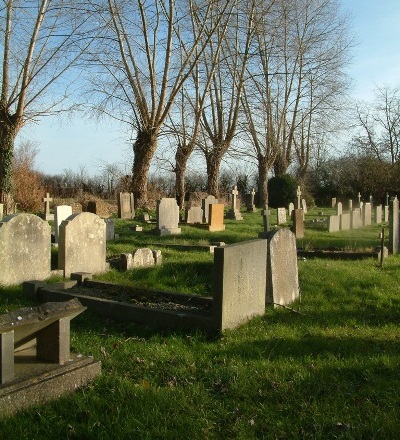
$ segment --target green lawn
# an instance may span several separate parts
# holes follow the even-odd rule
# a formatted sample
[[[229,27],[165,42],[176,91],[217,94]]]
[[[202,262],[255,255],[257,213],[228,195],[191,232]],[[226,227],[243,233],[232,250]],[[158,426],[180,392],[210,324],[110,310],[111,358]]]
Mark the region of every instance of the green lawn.
[[[302,314],[283,309],[268,309],[264,315],[218,338],[210,338],[198,332],[158,331],[154,328],[110,322],[85,312],[71,322],[71,350],[94,356],[103,362],[103,375],[89,386],[61,399],[0,420],[0,439],[295,439],[304,438],[393,439],[398,437],[400,428],[398,409],[400,405],[400,256],[390,256],[381,269],[376,260],[344,261],[309,259],[299,261],[301,301],[294,305]],[[209,295],[212,291],[212,255],[205,252],[180,251],[162,247],[164,266],[148,269],[137,269],[124,274],[114,270],[98,278],[118,282],[166,290]],[[226,231],[213,234],[198,228],[182,226],[182,235],[173,237],[156,237],[150,232],[154,225],[144,225],[144,233],[135,233],[128,227],[140,222],[115,220],[120,239],[108,246],[108,256],[131,251],[137,247],[151,247],[152,243],[181,243],[206,244],[212,241],[236,242],[256,238],[263,225],[260,213],[244,213],[244,222],[226,221]],[[333,246],[340,248],[370,250],[379,244],[380,226],[328,235],[318,223],[307,223],[305,238],[297,246],[309,248]],[[30,304],[18,287],[0,290],[0,308],[2,312]],[[318,212],[331,210],[318,208],[310,213],[310,218],[318,218]]]

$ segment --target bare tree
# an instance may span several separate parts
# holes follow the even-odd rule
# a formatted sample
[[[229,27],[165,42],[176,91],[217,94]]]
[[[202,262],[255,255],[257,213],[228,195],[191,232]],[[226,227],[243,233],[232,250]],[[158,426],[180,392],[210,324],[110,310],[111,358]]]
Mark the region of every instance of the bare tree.
[[[90,12],[85,3],[60,0],[21,1],[17,0],[2,1],[0,20],[2,47],[0,114],[0,203],[5,203],[5,212],[10,213],[14,211],[12,173],[12,163],[15,139],[18,133],[25,124],[37,120],[39,117],[60,111],[67,95],[67,86],[73,78],[65,75],[73,67],[90,40],[84,32],[86,22],[90,19]]]
[[[102,97],[98,107],[102,111],[127,123],[134,134],[133,149],[134,153],[132,187],[137,205],[147,205],[147,181],[150,164],[156,150],[159,137],[173,105],[184,84],[190,76],[214,31],[218,26],[228,7],[230,0],[223,0],[216,2],[188,0],[157,0],[147,1],[107,0],[102,16],[105,24],[102,44],[93,59],[100,67],[100,76],[96,76],[96,90]],[[218,19],[213,24],[213,28],[208,27],[208,17],[217,2],[219,12]],[[193,32],[193,20],[201,25]]]

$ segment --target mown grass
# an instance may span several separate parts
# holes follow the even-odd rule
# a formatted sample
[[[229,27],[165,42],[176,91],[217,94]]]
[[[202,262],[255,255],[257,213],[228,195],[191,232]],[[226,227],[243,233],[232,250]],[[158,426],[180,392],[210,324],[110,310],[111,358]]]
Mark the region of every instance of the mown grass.
[[[151,327],[117,323],[102,319],[86,312],[72,321],[71,350],[95,356],[104,365],[101,377],[87,387],[54,402],[32,408],[11,417],[0,419],[0,438],[21,439],[293,439],[304,438],[393,439],[399,436],[400,376],[400,257],[391,255],[381,269],[373,258],[357,261],[299,260],[301,300],[294,306],[301,314],[282,309],[268,309],[265,315],[219,337],[211,338],[199,332],[161,331]],[[190,293],[210,294],[212,279],[212,256],[204,252],[185,252],[162,247],[164,265],[156,268],[135,270],[122,274],[114,270],[100,278],[131,284]],[[227,221],[226,232],[213,234],[184,226],[182,236],[157,238],[150,233],[151,226],[141,234],[129,230],[130,222],[116,221],[120,239],[108,247],[109,255],[157,242],[182,242],[239,241],[255,238],[261,229],[261,215],[244,213],[244,222]],[[371,249],[378,244],[379,226],[346,233],[329,234],[309,224],[304,241],[308,247],[335,246],[356,249]],[[28,305],[19,288],[0,290],[0,311]]]

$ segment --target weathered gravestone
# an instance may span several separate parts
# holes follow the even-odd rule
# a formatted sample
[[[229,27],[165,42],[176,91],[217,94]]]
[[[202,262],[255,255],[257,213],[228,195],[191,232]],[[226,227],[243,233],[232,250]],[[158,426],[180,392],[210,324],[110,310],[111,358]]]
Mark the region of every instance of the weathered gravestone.
[[[78,202],[74,202],[70,205],[72,209],[72,214],[81,213],[83,211],[82,204]]]
[[[297,209],[301,209],[301,196],[302,194],[300,185],[299,187],[298,185],[296,193],[297,199]]]
[[[92,213],[102,218],[109,218],[110,214],[107,208],[104,203],[105,202],[99,201],[95,201],[91,200],[93,201],[88,201],[87,206],[87,212]]]
[[[336,232],[340,230],[340,216],[336,215],[330,215],[332,216],[328,216],[328,232]]]
[[[106,241],[111,241],[115,239],[115,224],[114,219],[110,218],[106,219],[104,219],[104,220],[106,227]]]
[[[160,265],[162,261],[161,251],[155,250],[154,251],[148,248],[140,248],[132,253],[120,254],[120,263],[119,265],[121,270],[129,270],[133,268],[140,267],[147,267],[156,265]]]
[[[336,215],[340,216],[341,215],[343,211],[342,208],[342,204],[341,202],[337,202],[336,205]]]
[[[383,223],[382,222],[382,205],[376,205],[374,208],[374,223],[379,224]]]
[[[287,219],[286,213],[286,209],[284,208],[277,208],[277,222],[278,224],[282,224],[286,223]]]
[[[209,214],[208,229],[210,232],[214,232],[221,231],[225,230],[224,219],[224,205],[222,204],[210,204],[209,207]]]
[[[43,199],[44,205],[44,220],[48,221],[54,219],[54,215],[52,214],[50,214],[50,202],[51,202],[54,200],[50,197],[49,193],[46,193],[46,195]]]
[[[25,407],[53,399],[86,384],[101,372],[101,363],[84,356],[73,356],[70,352],[70,320],[86,309],[76,298],[68,302],[46,303],[38,307],[29,307],[17,310],[0,316],[0,384],[0,414],[10,414]]]
[[[133,193],[124,192],[120,192],[117,196],[118,214],[118,218],[125,219],[134,219],[135,215],[134,206],[134,200]]]
[[[305,199],[303,197],[302,201],[302,205],[303,213],[306,214],[307,214],[308,210],[307,209],[307,204]]]
[[[292,230],[295,235],[296,238],[304,238],[304,214],[303,210],[299,209],[294,209],[292,212],[293,228]]]
[[[238,194],[237,186],[235,186],[232,191],[231,194],[231,208],[228,212],[227,214],[227,218],[229,218],[237,220],[243,220],[243,218],[241,214],[239,209],[237,207],[237,197],[239,193]]]
[[[69,217],[72,213],[72,207],[68,205],[60,205],[54,207],[54,233],[55,243],[58,243],[59,231],[59,227],[63,220],[64,220]]]
[[[189,224],[201,224],[203,219],[203,211],[201,207],[197,206],[193,206],[185,210],[185,215],[186,223]]]
[[[254,202],[255,196],[255,192],[254,187],[251,192],[252,193],[247,194],[246,197],[246,203],[247,211],[250,212],[257,212],[257,210]]]
[[[348,210],[350,213],[353,209],[353,201],[352,199],[348,199]]]
[[[73,214],[61,223],[59,234],[58,261],[58,268],[64,271],[64,276],[67,277],[73,272],[81,272],[100,273],[105,271],[109,268],[106,262],[106,225],[103,219],[92,213],[86,212],[78,214]]]
[[[267,273],[267,240],[254,240],[215,248],[214,255],[213,315],[218,327],[222,330],[235,327],[255,316],[262,315],[265,311],[265,296]]]
[[[363,223],[362,222],[361,212],[362,212],[361,208],[355,208],[351,213],[351,229],[356,229],[361,228]]]
[[[178,227],[179,221],[179,208],[177,202],[175,198],[163,198],[157,201],[156,212],[156,232],[162,236],[167,235],[180,234],[182,229]]]
[[[399,251],[399,202],[396,196],[390,199],[389,206],[389,252],[396,255]]]
[[[212,204],[218,204],[218,200],[212,195],[208,195],[205,199],[202,199],[203,220],[203,224],[204,223],[208,224],[209,214],[209,206]]]
[[[334,208],[336,207],[337,202],[337,198],[335,197],[334,196],[331,200],[331,207]]]
[[[43,280],[50,277],[51,259],[51,229],[49,223],[35,215],[23,213],[21,214],[15,214],[4,218],[0,225],[0,285],[11,285],[18,284],[31,279]]]
[[[288,212],[289,218],[292,218],[293,210],[294,212],[295,207],[293,202],[290,202],[288,206]]]
[[[371,203],[365,203],[363,210],[363,225],[366,226],[370,226],[372,223],[372,214]]]
[[[264,204],[264,208],[262,209],[261,214],[263,218],[263,231],[258,234],[258,238],[266,238],[267,235],[270,230],[269,213],[269,211],[268,204]]]
[[[282,306],[287,305],[299,298],[299,290],[298,273],[296,240],[295,236],[288,228],[283,228],[275,231],[271,231],[267,240],[268,244],[267,267],[267,277],[266,304],[277,306],[280,305]]]
[[[389,207],[390,206],[386,205],[384,207],[384,221],[386,224],[389,220]]]
[[[349,212],[345,213],[342,213],[340,216],[340,230],[349,230],[351,227],[351,213]]]

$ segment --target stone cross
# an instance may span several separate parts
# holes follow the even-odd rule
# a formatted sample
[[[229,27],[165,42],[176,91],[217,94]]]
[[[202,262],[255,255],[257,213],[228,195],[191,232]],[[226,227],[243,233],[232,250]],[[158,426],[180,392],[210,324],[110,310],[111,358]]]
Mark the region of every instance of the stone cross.
[[[302,196],[301,188],[302,187],[298,186],[296,194],[297,196],[297,209],[301,209],[301,194]]]
[[[238,194],[237,186],[235,184],[234,188],[231,193],[232,195],[232,209],[233,211],[236,210],[236,198]]]
[[[254,201],[255,193],[254,187],[251,192],[251,205],[254,205]]]
[[[361,195],[359,191],[358,196],[358,201],[360,205],[361,199]]]
[[[43,198],[43,201],[45,205],[45,214],[48,215],[50,214],[50,202],[54,201],[53,200],[50,196],[49,193],[46,193],[46,197]]]
[[[261,214],[263,217],[264,232],[269,232],[270,230],[269,217],[269,213],[268,204],[265,204],[263,209],[261,212]]]

